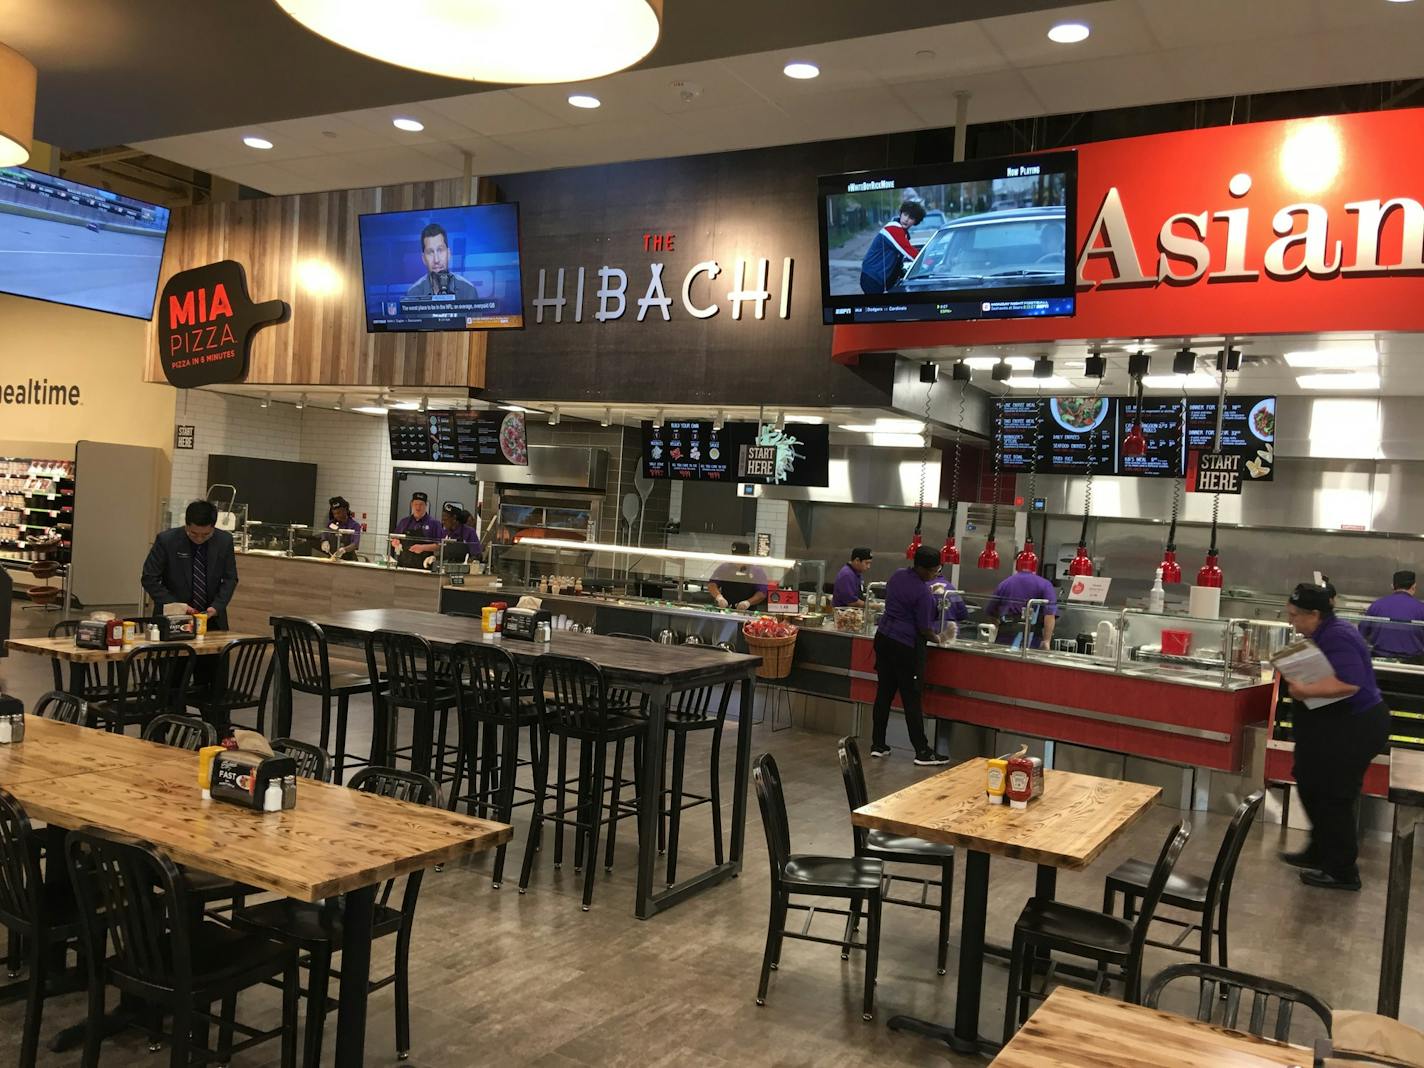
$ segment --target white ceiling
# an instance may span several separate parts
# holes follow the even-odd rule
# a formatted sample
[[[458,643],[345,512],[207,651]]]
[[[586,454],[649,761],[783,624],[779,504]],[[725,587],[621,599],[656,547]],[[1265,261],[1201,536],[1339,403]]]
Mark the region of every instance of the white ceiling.
[[[472,153],[473,173],[486,175],[769,146],[954,125],[955,91],[971,91],[971,123],[1302,88],[1424,77],[1424,3],[1393,3],[1386,0],[1104,0],[1055,11],[1016,15],[657,69],[633,71],[581,85],[525,87],[152,140],[134,147],[275,194],[458,177],[464,172],[464,152]],[[1045,36],[1052,23],[1075,17],[1091,24],[1092,36],[1080,45],[1056,45]],[[823,73],[811,82],[787,79],[780,69],[791,58],[814,60]],[[565,103],[572,91],[591,91],[604,101],[598,110],[578,110]],[[421,133],[401,133],[390,125],[395,115],[409,115],[426,124]],[[259,152],[241,144],[248,133],[268,138],[276,147]]]

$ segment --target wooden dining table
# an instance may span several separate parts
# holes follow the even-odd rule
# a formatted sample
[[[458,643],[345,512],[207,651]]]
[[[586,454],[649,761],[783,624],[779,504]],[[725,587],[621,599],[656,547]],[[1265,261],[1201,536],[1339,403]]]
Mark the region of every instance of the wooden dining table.
[[[219,653],[233,641],[262,637],[263,635],[224,631],[209,631],[204,637],[184,641],[166,642],[141,641],[131,645],[110,649],[91,649],[78,646],[72,636],[12,638],[5,641],[6,648],[10,651],[48,657],[66,663],[70,666],[69,692],[81,697],[86,696],[84,678],[87,667],[94,664],[111,664],[121,662],[135,649],[146,646],[166,646],[181,645],[191,649],[197,656],[211,656]]]
[[[645,752],[657,755],[666,751],[667,702],[673,693],[720,683],[740,686],[733,809],[727,860],[655,893],[653,889],[656,854],[658,804],[643,804],[639,811],[639,855],[635,916],[644,920],[740,873],[744,848],[751,755],[750,711],[753,706],[756,667],[762,662],[758,656],[725,652],[714,647],[647,643],[603,635],[557,630],[549,643],[500,638],[499,643],[523,667],[547,653],[585,658],[599,666],[610,684],[648,694],[648,733]],[[431,612],[393,609],[364,609],[310,617],[334,644],[363,645],[367,636],[377,630],[395,630],[419,635],[438,648],[448,649],[463,642],[485,643],[479,619]],[[663,797],[665,771],[662,759],[644,760],[639,797]]]
[[[0,748],[0,786],[17,798],[31,818],[65,829],[91,827],[131,835],[153,844],[177,863],[302,901],[315,902],[343,895],[343,946],[335,1057],[338,1066],[362,1065],[364,1057],[373,909],[379,883],[509,842],[511,826],[304,779],[299,783],[297,808],[269,814],[199,797],[196,754],[125,736],[27,716],[24,741]]]
[[[1055,989],[992,1062],[994,1068],[1184,1068],[1276,1068],[1280,1066],[1308,1066],[1314,1062],[1311,1050],[1205,1024],[1194,1019],[1130,1004],[1069,987]]]
[[[1395,807],[1376,1012],[1383,1016],[1398,1017],[1401,996],[1414,856],[1415,830],[1424,818],[1424,751],[1393,747],[1390,752],[1388,797]]]
[[[996,1046],[978,1033],[985,944],[990,856],[998,856],[1037,864],[1036,897],[1054,898],[1058,869],[1083,870],[1154,804],[1161,792],[1158,787],[1050,769],[1044,772],[1044,794],[1021,809],[988,803],[986,792],[986,760],[977,757],[857,809],[851,819],[858,826],[954,845],[965,854],[961,938],[954,1026],[950,1027],[905,1016],[892,1017],[888,1025],[895,1030],[912,1030],[941,1040],[960,1053],[976,1053]]]

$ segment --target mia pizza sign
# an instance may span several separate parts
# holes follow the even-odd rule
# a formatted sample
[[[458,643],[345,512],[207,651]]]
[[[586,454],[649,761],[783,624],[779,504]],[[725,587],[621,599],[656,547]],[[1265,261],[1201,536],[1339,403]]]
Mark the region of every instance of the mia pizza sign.
[[[167,380],[176,387],[189,388],[245,379],[251,336],[261,327],[287,319],[291,308],[280,299],[255,304],[249,295],[244,270],[237,261],[225,260],[176,273],[168,280],[158,303],[159,356]]]

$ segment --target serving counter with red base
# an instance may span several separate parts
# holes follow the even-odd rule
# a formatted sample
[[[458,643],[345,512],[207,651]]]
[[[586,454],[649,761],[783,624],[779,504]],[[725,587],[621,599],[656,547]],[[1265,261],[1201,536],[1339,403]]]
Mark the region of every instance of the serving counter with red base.
[[[1060,655],[964,646],[928,649],[924,701],[926,715],[990,728],[1184,765],[1234,772],[1242,770],[1245,728],[1268,721],[1275,698],[1275,683],[1236,682],[1226,686],[1154,676],[1148,667],[1118,671],[1082,657],[1083,665],[1065,663]],[[872,639],[856,637],[851,652],[851,699],[868,703],[875,701],[875,659]]]

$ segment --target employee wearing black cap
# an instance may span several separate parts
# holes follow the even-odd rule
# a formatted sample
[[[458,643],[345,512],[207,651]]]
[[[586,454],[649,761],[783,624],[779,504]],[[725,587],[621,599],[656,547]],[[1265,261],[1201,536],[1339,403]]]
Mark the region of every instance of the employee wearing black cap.
[[[442,537],[443,530],[440,522],[428,512],[428,494],[416,490],[411,497],[409,514],[398,521],[395,532],[396,536],[391,539],[391,547],[397,554],[427,554],[435,551]]]
[[[1289,694],[1293,698],[1294,774],[1298,791],[1312,825],[1310,842],[1302,852],[1280,854],[1283,860],[1302,869],[1301,880],[1311,886],[1356,891],[1361,885],[1356,861],[1358,848],[1355,812],[1367,768],[1388,743],[1390,716],[1375,679],[1369,648],[1356,628],[1335,616],[1328,588],[1310,583],[1298,584],[1288,602],[1287,615],[1295,630],[1312,641],[1330,665],[1330,676],[1310,682],[1287,682]]]
[[[856,547],[851,552],[849,560],[838,573],[834,584],[832,596],[832,607],[865,607],[863,576],[869,569],[873,558],[872,550],[867,547]]]
[[[321,541],[322,550],[337,559],[355,559],[360,542],[360,525],[351,514],[349,501],[339,495],[330,499],[326,527],[327,531],[340,532],[324,536]]]
[[[1366,616],[1375,618],[1362,621],[1359,628],[1376,657],[1420,663],[1424,659],[1424,605],[1416,598],[1417,582],[1415,571],[1401,570],[1394,573],[1392,581],[1392,593],[1373,602],[1366,611]]]
[[[900,695],[910,739],[915,749],[915,764],[925,766],[945,764],[949,759],[938,755],[930,746],[924,730],[921,704],[927,643],[939,644],[934,628],[935,600],[928,585],[941,573],[939,549],[923,547],[916,551],[912,566],[896,571],[885,587],[885,608],[874,641],[878,682],[873,718],[872,757],[888,757],[891,752],[886,737],[892,701],[896,692]]]

